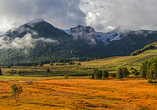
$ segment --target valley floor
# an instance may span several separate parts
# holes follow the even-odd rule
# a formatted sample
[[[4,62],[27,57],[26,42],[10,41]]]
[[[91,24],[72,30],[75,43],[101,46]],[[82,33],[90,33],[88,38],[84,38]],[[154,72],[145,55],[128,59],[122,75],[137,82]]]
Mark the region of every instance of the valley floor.
[[[4,110],[2,109],[9,110],[19,110],[23,109],[28,110],[52,110],[50,109],[59,110],[91,109],[110,110],[124,110],[153,109],[157,109],[157,85],[148,83],[147,80],[146,80],[139,78],[132,78],[120,80],[110,78],[105,80],[85,79],[35,79],[27,80],[29,79],[21,80],[16,80],[0,81],[0,110]],[[11,95],[10,93],[11,89],[10,90],[10,85],[15,83],[21,85],[23,88],[23,92],[20,96],[18,102],[16,103],[14,99]]]

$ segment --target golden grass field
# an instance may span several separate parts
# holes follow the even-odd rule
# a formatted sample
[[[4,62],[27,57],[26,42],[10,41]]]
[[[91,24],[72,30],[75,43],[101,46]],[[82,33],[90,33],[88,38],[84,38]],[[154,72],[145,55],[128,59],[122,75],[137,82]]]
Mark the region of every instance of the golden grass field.
[[[12,66],[11,68],[3,67],[1,69],[4,76],[0,76],[0,110],[148,110],[157,110],[157,84],[151,84],[147,82],[149,80],[133,76],[119,80],[118,79],[109,77],[108,79],[102,80],[90,79],[89,77],[94,68],[97,68],[103,70],[107,70],[111,73],[115,73],[119,66],[120,67],[126,66],[129,70],[132,66],[133,67],[139,70],[142,62],[146,60],[150,60],[151,58],[155,58],[157,53],[157,49],[152,49],[145,52],[139,55],[135,56],[120,56],[101,59],[85,62],[81,62],[81,66],[76,65],[78,62],[74,65],[56,66],[55,64],[52,66],[48,66],[50,65],[45,63],[43,67],[37,66]],[[24,93],[20,94],[19,101],[16,103],[14,99],[10,94],[11,90],[10,86],[14,83],[23,86],[23,92]],[[20,70],[29,72],[33,72],[36,74],[23,76],[15,75],[11,76],[8,72],[14,70],[18,71]],[[68,74],[68,79],[63,79],[65,74]],[[49,73],[46,72],[47,68],[49,68],[51,72]],[[83,75],[87,73],[87,76]],[[71,76],[76,74],[76,76]]]
[[[153,110],[157,109],[157,85],[149,84],[146,80],[138,78],[132,78],[120,80],[110,78],[105,80],[85,79],[47,79],[15,80],[0,81],[0,110],[56,110],[80,110],[84,109],[90,110],[88,109],[95,110],[141,110],[148,109]],[[10,94],[11,88],[10,90],[10,85],[15,83],[21,85],[23,88],[23,92],[20,96],[17,104],[14,99]]]

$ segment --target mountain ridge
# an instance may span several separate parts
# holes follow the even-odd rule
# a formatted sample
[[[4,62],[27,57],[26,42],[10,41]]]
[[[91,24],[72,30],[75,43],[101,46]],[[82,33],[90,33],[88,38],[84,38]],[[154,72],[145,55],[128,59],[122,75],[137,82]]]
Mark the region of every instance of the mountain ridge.
[[[114,30],[107,33],[97,32],[90,26],[82,26],[80,25],[69,30],[62,30],[55,27],[49,23],[42,19],[37,19],[39,20],[31,21],[22,25],[15,29],[11,29],[4,34],[0,36],[0,65],[5,65],[16,62],[33,64],[34,63],[44,62],[47,63],[51,61],[58,62],[65,62],[73,60],[91,60],[97,57],[103,58],[113,56],[119,56],[130,55],[134,51],[145,46],[146,45],[151,43],[157,40],[157,31],[140,30],[136,31],[132,31],[122,32],[118,30]]]

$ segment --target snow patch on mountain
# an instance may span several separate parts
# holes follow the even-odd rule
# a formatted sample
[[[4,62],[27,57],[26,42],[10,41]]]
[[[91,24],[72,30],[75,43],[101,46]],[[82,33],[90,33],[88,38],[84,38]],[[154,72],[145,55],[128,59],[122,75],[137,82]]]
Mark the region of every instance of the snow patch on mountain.
[[[79,25],[79,26],[72,28],[68,29],[70,30],[65,30],[66,33],[71,35],[73,36],[75,40],[83,40],[87,43],[91,45],[95,45],[99,43],[99,42],[103,42],[104,45],[106,45],[115,40],[119,40],[121,39],[120,35],[120,31],[117,29],[116,29],[112,31],[107,33],[97,32],[94,30],[95,29],[89,26],[83,26]]]
[[[89,26],[83,26],[79,25],[76,27],[68,29],[70,30],[65,30],[66,33],[72,35],[73,36],[75,40],[83,40],[88,44],[92,45],[96,45],[97,43],[95,36],[95,32],[94,28],[93,28]]]
[[[121,40],[120,35],[120,33],[118,36],[114,37],[111,41],[117,40]]]

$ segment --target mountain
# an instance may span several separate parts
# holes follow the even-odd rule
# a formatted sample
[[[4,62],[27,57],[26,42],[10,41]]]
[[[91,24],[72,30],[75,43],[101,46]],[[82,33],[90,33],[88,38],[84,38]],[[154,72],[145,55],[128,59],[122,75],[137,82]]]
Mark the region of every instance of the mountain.
[[[87,44],[91,45],[95,45],[101,43],[103,43],[103,45],[106,45],[115,40],[119,40],[121,39],[120,36],[120,32],[116,29],[112,31],[107,33],[97,32],[90,26],[86,26],[78,25],[77,27],[71,28],[67,30],[65,30],[66,33],[73,36],[75,40],[84,40]]]
[[[5,65],[17,62],[17,63],[30,64],[42,62],[45,63],[49,63],[50,61],[59,62],[67,62],[71,60],[91,60],[97,57],[103,58],[113,56],[119,56],[130,55],[134,51],[143,47],[148,44],[153,43],[151,42],[157,41],[157,31],[144,30],[132,31],[127,31],[123,32],[118,29],[112,31],[107,33],[100,32],[96,32],[93,27],[87,26],[78,26],[64,31],[55,27],[49,23],[42,19],[36,19],[20,26],[18,28],[12,29],[8,31],[4,34],[0,36],[0,65]]]

